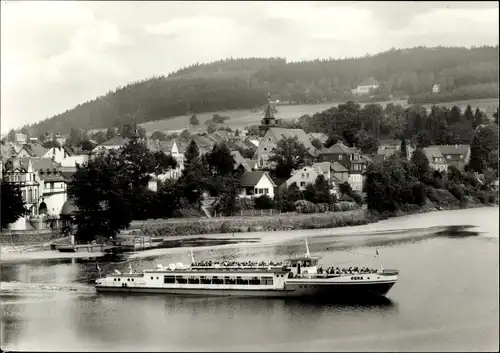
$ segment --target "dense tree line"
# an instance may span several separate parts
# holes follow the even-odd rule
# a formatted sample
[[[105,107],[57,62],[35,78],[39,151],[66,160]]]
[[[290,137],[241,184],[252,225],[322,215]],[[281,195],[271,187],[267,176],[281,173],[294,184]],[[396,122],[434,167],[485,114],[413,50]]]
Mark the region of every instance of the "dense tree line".
[[[443,106],[432,106],[429,110],[417,105],[406,108],[390,103],[384,108],[378,104],[368,104],[363,107],[357,103],[350,101],[311,116],[305,115],[295,121],[287,122],[288,127],[301,128],[308,132],[322,132],[330,136],[324,146],[328,147],[339,141],[358,148],[365,154],[376,153],[381,139],[409,140],[413,146],[422,148],[431,145],[445,145],[466,144],[471,146],[472,155],[470,165],[471,169],[480,173],[489,168],[494,170],[498,164],[498,118],[494,118],[496,125],[478,108],[474,111],[469,104],[463,113],[456,105],[450,109]]]
[[[221,110],[256,108],[265,103],[268,92],[272,92],[274,99],[299,103],[312,103],[351,98],[351,90],[367,78],[374,77],[380,84],[380,88],[372,94],[384,101],[391,95],[398,97],[411,95],[416,102],[424,101],[435,83],[441,84],[442,99],[456,96],[462,98],[478,98],[498,91],[498,46],[473,48],[427,48],[423,47],[401,50],[392,50],[371,56],[338,60],[331,59],[297,62],[288,62],[282,58],[258,58],[221,60],[210,64],[197,64],[180,70],[166,77],[162,76],[128,84],[91,101],[83,103],[65,112],[30,126],[35,136],[46,131],[68,133],[71,127],[85,130],[120,126],[135,117],[138,123],[181,115]]]
[[[482,83],[460,87],[450,92],[444,92],[436,94],[426,92],[414,95],[409,97],[408,102],[411,104],[434,103],[433,104],[457,101],[460,100],[465,100],[498,97],[499,95],[499,86],[497,82],[494,83]]]
[[[140,142],[132,140],[121,149],[117,151],[112,150],[98,156],[82,166],[78,166],[68,190],[69,196],[74,200],[78,210],[73,221],[76,226],[76,233],[78,240],[92,240],[95,236],[114,237],[118,231],[127,227],[132,220],[142,220],[150,218],[163,218],[183,216],[201,216],[200,210],[204,192],[219,199],[215,209],[219,212],[232,213],[238,208],[237,201],[240,190],[239,182],[243,172],[242,168],[234,168],[234,160],[225,144],[216,145],[210,153],[200,156],[196,142],[191,142],[186,151],[183,173],[178,180],[158,181],[159,186],[156,192],[150,190],[147,186],[152,174],[159,175],[176,166],[175,160],[161,152],[152,153]]]
[[[400,153],[396,153],[387,159],[381,164],[369,164],[365,174],[366,180],[364,186],[365,197],[368,209],[382,213],[389,212],[389,213],[424,206],[429,200],[439,207],[448,207],[452,206],[463,207],[472,202],[491,204],[498,202],[498,194],[489,186],[497,177],[493,171],[489,171],[481,183],[473,172],[462,172],[454,166],[450,166],[447,173],[443,173],[431,169],[427,158],[421,149],[417,149],[409,160]]]
[[[177,161],[161,152],[152,153],[140,142],[132,140],[119,151],[111,150],[97,156],[81,166],[77,165],[77,169],[68,188],[68,196],[73,199],[78,210],[73,221],[76,226],[76,234],[79,240],[92,240],[97,236],[106,237],[114,237],[119,230],[128,227],[132,219],[142,219],[148,213],[153,193],[147,186],[152,174],[158,175],[171,168],[175,168]]]

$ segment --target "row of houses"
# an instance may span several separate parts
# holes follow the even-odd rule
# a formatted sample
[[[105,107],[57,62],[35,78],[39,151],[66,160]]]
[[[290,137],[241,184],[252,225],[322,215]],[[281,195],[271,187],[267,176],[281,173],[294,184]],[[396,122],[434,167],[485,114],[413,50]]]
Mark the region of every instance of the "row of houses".
[[[318,139],[324,142],[328,138],[323,134],[307,134],[303,129],[289,129],[276,127],[276,120],[269,105],[261,126],[261,137],[234,136],[226,131],[218,131],[212,134],[194,135],[187,138],[180,137],[165,141],[146,139],[141,140],[149,150],[162,152],[175,158],[178,163],[177,168],[159,176],[160,180],[179,178],[184,168],[185,152],[191,140],[195,141],[201,154],[209,153],[217,143],[223,142],[227,144],[235,161],[234,168],[240,168],[244,172],[241,181],[241,197],[257,197],[263,195],[274,196],[294,183],[303,191],[309,183],[313,185],[319,175],[323,175],[332,185],[332,193],[337,193],[339,184],[347,182],[354,191],[362,192],[363,186],[363,175],[368,163],[379,163],[400,150],[400,141],[394,140],[382,141],[377,153],[372,155],[363,154],[358,148],[346,146],[342,141],[330,147],[318,149],[313,146],[312,139]],[[117,136],[99,145],[89,154],[66,146],[46,149],[37,144],[9,145],[2,145],[2,158],[7,161],[0,168],[7,176],[9,180],[19,184],[29,212],[26,219],[18,221],[13,227],[19,229],[30,226],[30,220],[44,214],[58,216],[67,204],[67,185],[76,169],[76,164],[83,164],[95,155],[102,152],[123,147],[130,140]],[[291,177],[286,180],[274,180],[266,170],[272,167],[269,158],[281,139],[294,137],[305,146],[307,151],[306,166],[292,172]],[[437,170],[447,171],[449,166],[454,165],[462,171],[470,158],[470,147],[465,145],[453,146],[430,146],[423,149],[431,167]],[[252,158],[244,158],[238,150],[254,150]],[[148,186],[152,190],[157,190],[157,181],[153,178]],[[411,155],[414,149],[408,145],[408,159]]]

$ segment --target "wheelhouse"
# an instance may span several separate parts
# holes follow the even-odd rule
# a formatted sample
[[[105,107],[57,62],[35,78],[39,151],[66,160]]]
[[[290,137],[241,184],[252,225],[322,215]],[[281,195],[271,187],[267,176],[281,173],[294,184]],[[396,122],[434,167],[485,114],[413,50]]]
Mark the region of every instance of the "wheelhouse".
[[[291,258],[286,261],[290,269],[291,277],[298,277],[317,274],[317,268],[320,257],[316,256],[303,256],[301,257]]]

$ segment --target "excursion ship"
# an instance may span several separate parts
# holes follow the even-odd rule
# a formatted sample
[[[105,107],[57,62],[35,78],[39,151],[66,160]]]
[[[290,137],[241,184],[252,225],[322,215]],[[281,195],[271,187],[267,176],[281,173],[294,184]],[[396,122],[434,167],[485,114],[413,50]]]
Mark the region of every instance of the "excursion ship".
[[[166,268],[159,264],[156,269],[144,270],[140,273],[135,273],[130,267],[130,272],[125,274],[118,271],[96,280],[95,287],[97,292],[150,293],[157,293],[174,295],[274,297],[322,297],[326,298],[339,297],[378,297],[386,295],[398,279],[399,271],[393,270],[376,269],[352,267],[346,268],[330,267],[326,268],[318,265],[320,257],[310,255],[306,240],[306,255],[291,258],[283,262],[237,262],[231,261],[215,262],[207,261],[195,262],[191,252],[192,261],[191,265],[171,264]]]

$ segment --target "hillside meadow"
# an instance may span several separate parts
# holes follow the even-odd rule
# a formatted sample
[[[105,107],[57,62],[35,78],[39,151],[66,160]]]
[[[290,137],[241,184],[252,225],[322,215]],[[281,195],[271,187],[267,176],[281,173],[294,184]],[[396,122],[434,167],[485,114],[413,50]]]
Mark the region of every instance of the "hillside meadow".
[[[242,129],[250,125],[259,125],[263,115],[263,111],[247,110],[230,110],[226,111],[209,112],[197,114],[200,124],[196,129],[204,129],[208,126],[204,123],[215,114],[231,117],[226,124],[233,129]],[[278,111],[275,115],[277,119],[291,120],[296,119],[306,114],[311,115],[339,105],[340,101],[335,103],[294,105],[277,106]],[[173,132],[181,131],[189,127],[189,120],[190,116],[186,115],[139,124],[146,129],[146,134],[151,135],[154,131]],[[469,103],[474,111],[478,107],[483,111],[499,106],[499,99],[483,99],[479,100],[470,100],[435,104],[449,108],[455,105],[459,107],[463,112]],[[401,100],[395,101],[374,102],[385,107],[388,103],[399,104],[405,108],[409,106],[406,101]],[[425,104],[424,107],[430,108],[433,104]],[[361,106],[368,104],[362,102]]]

